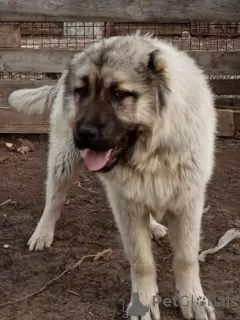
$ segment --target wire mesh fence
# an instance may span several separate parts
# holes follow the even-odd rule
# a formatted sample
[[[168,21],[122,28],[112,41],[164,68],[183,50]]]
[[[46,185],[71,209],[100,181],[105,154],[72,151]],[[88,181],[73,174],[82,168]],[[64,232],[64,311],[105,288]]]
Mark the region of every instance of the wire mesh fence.
[[[110,22],[28,22],[20,23],[16,22],[10,23],[1,22],[0,25],[13,24],[19,24],[21,37],[20,40],[20,47],[32,49],[52,49],[76,51],[77,50],[82,50],[87,46],[106,37],[131,34],[139,30],[143,33],[150,33],[173,44],[182,50],[207,51],[220,51],[224,52],[235,51],[240,51],[240,22],[211,23],[201,22],[185,22],[179,23],[171,22],[151,23],[125,23],[120,22],[116,23]],[[0,75],[0,79],[8,79],[12,80],[17,79],[45,79],[46,77],[55,78],[59,76],[47,74],[38,73],[2,73]]]
[[[28,22],[20,23],[21,43],[21,48],[50,49],[82,50],[86,46],[99,40],[106,37],[131,34],[139,30],[143,33],[150,33],[175,45],[184,50],[217,51],[240,51],[240,22],[224,23],[208,23],[204,22],[180,23],[173,22],[153,23],[130,23],[82,22]],[[9,24],[1,21],[0,25]]]

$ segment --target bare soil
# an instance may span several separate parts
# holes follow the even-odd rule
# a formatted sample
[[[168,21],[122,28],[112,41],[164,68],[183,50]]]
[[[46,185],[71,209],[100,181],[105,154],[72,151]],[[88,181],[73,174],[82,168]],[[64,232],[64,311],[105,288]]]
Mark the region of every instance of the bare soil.
[[[108,248],[112,249],[112,254],[95,262],[91,259],[87,260],[77,269],[67,274],[39,295],[26,300],[0,309],[0,320],[42,320],[123,319],[125,306],[130,296],[129,266],[122,249],[120,238],[102,188],[94,176],[89,174],[83,169],[80,179],[85,190],[74,184],[56,229],[55,241],[51,248],[42,252],[29,252],[26,244],[35,227],[44,207],[44,182],[46,174],[47,144],[43,141],[34,141],[35,150],[27,155],[21,154],[7,150],[3,142],[0,146],[0,203],[11,198],[13,202],[0,207],[0,303],[20,298],[38,289],[87,254],[94,254]],[[207,200],[210,210],[204,215],[203,224],[202,250],[215,246],[219,238],[229,229],[235,227],[240,228],[240,141],[218,140],[215,173],[209,188]],[[206,262],[201,263],[201,277],[206,294],[212,298],[216,307],[218,320],[240,319],[240,249],[239,240],[236,240],[216,254],[208,256]],[[158,243],[153,243],[158,269],[158,282],[161,297],[171,297],[175,294],[171,264],[172,256],[167,236]],[[183,319],[177,308],[161,305],[162,319],[169,320]]]

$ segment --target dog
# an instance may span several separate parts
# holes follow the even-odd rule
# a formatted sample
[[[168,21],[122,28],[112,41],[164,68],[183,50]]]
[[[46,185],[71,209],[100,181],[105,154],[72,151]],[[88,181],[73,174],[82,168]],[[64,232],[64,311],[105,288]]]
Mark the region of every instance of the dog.
[[[179,303],[184,319],[215,320],[215,311],[204,295],[199,274],[199,264],[198,259],[201,223],[207,186],[211,178],[214,166],[216,119],[213,95],[203,71],[188,55],[169,44],[148,35],[135,34],[104,39],[90,46],[83,51],[74,55],[69,62],[56,86],[45,86],[35,89],[24,89],[13,92],[9,97],[9,104],[15,110],[22,113],[39,115],[50,114],[50,145],[48,163],[48,176],[46,186],[46,202],[44,211],[35,231],[29,241],[30,250],[40,250],[52,244],[55,224],[71,184],[78,175],[79,165],[83,162],[89,171],[95,172],[104,185],[131,269],[132,292],[137,292],[143,305],[148,307],[150,311],[141,317],[130,316],[132,320],[160,320],[159,305],[153,303],[153,297],[158,294],[155,263],[151,247],[151,232],[161,234],[165,232],[164,227],[158,224],[164,216],[168,223],[174,258],[173,267]],[[199,299],[204,299],[204,304],[199,303]]]

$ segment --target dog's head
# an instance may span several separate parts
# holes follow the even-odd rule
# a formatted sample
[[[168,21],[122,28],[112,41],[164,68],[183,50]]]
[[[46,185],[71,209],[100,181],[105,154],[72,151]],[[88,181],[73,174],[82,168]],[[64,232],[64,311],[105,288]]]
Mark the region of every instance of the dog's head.
[[[117,37],[109,38],[91,46],[84,51],[73,56],[56,87],[52,86],[46,86],[36,89],[26,89],[13,92],[9,98],[9,103],[12,108],[18,111],[29,114],[43,114],[50,111],[54,102],[57,110],[61,110],[71,129],[76,147],[82,151],[88,169],[94,171],[107,171],[120,161],[128,161],[134,149],[134,145],[152,132],[156,120],[160,116],[165,103],[165,99],[168,92],[167,70],[163,52],[158,49],[158,42],[148,37],[137,36]]]
[[[108,39],[89,48],[85,51],[73,57],[69,64],[67,75],[65,79],[64,100],[64,110],[72,127],[75,145],[78,149],[83,150],[85,163],[90,171],[108,171],[120,160],[126,159],[139,136],[145,131],[151,131],[154,122],[164,106],[164,97],[167,87],[165,66],[160,52],[146,39],[139,37],[119,37]]]

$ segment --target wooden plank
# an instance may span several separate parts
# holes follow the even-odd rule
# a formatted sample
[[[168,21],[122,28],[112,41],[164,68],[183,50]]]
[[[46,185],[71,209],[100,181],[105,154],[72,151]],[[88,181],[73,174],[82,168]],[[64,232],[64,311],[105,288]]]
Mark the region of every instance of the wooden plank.
[[[15,134],[40,134],[48,132],[48,119],[40,118],[34,118],[25,116],[17,113],[9,109],[7,103],[7,98],[9,94],[13,91],[18,89],[39,87],[46,84],[51,85],[55,84],[57,81],[47,80],[2,80],[0,83],[0,133]],[[235,131],[240,131],[240,110],[237,111],[233,110],[225,110],[227,106],[222,105],[223,110],[218,110],[218,136],[233,137]],[[240,102],[240,98],[238,101]]]
[[[240,131],[240,110],[234,110],[234,128],[236,131]]]
[[[62,50],[18,49],[0,49],[0,72],[46,72],[53,73],[62,71],[67,62],[74,53],[74,51]],[[189,51],[189,53],[205,71],[207,74],[220,75],[240,74],[240,52],[211,52],[193,51]]]
[[[24,116],[17,113],[7,108],[4,109],[0,108],[0,134],[44,134],[48,133],[48,119],[44,119],[34,118]],[[231,110],[218,110],[218,130],[217,135],[221,137],[233,137],[235,132],[236,131],[240,130],[240,112],[236,113]]]
[[[45,80],[1,80],[0,83],[0,108],[6,108],[8,107],[7,102],[8,95],[12,92],[19,89],[32,88],[36,88],[46,84],[50,85],[54,85],[57,81]],[[0,113],[0,118],[1,116],[1,111]]]
[[[221,137],[234,137],[234,120],[233,111],[231,110],[218,110],[218,124],[217,135]]]
[[[47,50],[25,49],[13,50],[4,49],[0,49],[0,72],[47,72],[52,73],[57,72],[61,72],[69,59],[73,54],[73,52],[65,50]]]
[[[48,131],[48,123],[47,119],[43,119],[27,117],[22,115],[18,114],[12,110],[8,109],[1,109],[0,107],[0,133],[9,134],[40,134],[47,133]]]
[[[240,74],[240,51],[238,52],[205,52],[193,51],[189,51],[189,53],[192,57],[196,59],[197,63],[203,68],[206,73],[206,74],[219,75],[233,75]]]
[[[239,109],[240,111],[240,98],[226,98],[216,97],[215,104],[217,107],[218,108],[228,108],[236,110]]]
[[[16,48],[20,47],[21,42],[20,25],[19,23],[12,23],[10,24],[0,24],[0,47],[3,48]]]
[[[56,84],[56,81],[48,79],[49,80],[0,80],[0,108],[8,107],[7,104],[7,98],[10,93],[15,90],[27,88],[36,88],[45,85],[52,85]],[[221,108],[239,109],[240,111],[240,98],[222,98],[216,97],[216,99],[215,103],[217,107],[223,109]],[[58,74],[54,73],[48,75],[52,77],[54,75],[58,76]],[[224,80],[219,80],[222,81],[226,81]]]
[[[145,0],[144,2],[140,0],[132,0],[134,1],[124,0],[119,1],[113,0],[91,0],[87,1],[83,0],[43,0],[39,1],[13,0],[0,0],[0,17],[1,21],[89,21],[160,21],[169,20],[178,21],[182,20],[193,21],[238,21],[240,10],[240,0],[227,0],[229,1],[215,0],[192,1],[184,0],[180,1],[172,0],[165,1],[153,0]]]
[[[240,79],[211,79],[210,82],[211,87],[216,95],[240,95]]]

